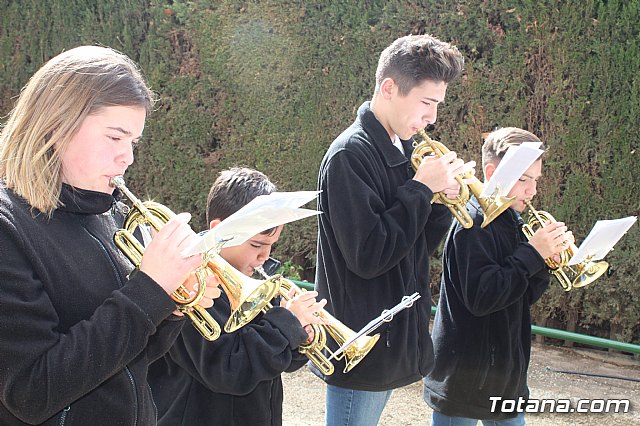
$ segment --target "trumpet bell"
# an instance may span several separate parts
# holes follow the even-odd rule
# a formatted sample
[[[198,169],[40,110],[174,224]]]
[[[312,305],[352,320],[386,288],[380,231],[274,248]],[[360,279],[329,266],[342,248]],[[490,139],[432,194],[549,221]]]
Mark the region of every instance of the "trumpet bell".
[[[304,344],[299,347],[299,352],[307,356],[324,375],[331,375],[334,371],[334,367],[330,359],[322,351],[334,354],[327,346],[326,332],[330,335],[340,347],[346,342],[356,335],[356,333],[323,309],[316,314],[324,324],[312,324],[314,335],[313,340]],[[334,358],[339,359],[345,359],[344,373],[348,372],[356,366],[368,354],[381,336],[377,334],[373,336],[360,336],[342,353]],[[275,275],[269,279],[279,280],[278,292],[284,300],[290,300],[289,292],[294,288],[296,295],[306,291],[299,287],[293,282],[279,275]],[[265,277],[268,277],[261,267],[256,270]]]
[[[488,198],[477,196],[477,197],[484,212],[484,220],[480,227],[484,228],[496,218],[502,214],[505,211],[512,205],[516,198],[512,197],[501,196],[489,197]]]
[[[553,258],[546,258],[545,262],[562,287],[566,291],[587,286],[599,278],[608,270],[609,264],[605,261],[593,262],[588,259],[586,259],[576,265],[569,265],[568,263],[577,250],[576,244],[569,244],[571,245],[560,253],[560,261],[556,262]],[[525,203],[529,209],[530,215],[527,223],[523,226],[522,230],[528,239],[531,239],[536,229],[542,226],[547,222],[555,222],[555,218],[547,212],[535,210],[530,201],[526,201]]]
[[[257,316],[270,302],[278,294],[281,284],[278,275],[262,281],[251,278],[241,273],[234,268],[225,260],[217,254],[211,254],[207,260],[207,269],[216,276],[229,300],[231,309],[231,314],[227,322],[224,327],[225,332],[230,333],[242,327],[247,324]]]
[[[584,287],[590,284],[604,274],[608,270],[609,264],[605,261],[600,261],[598,262],[587,262],[579,271],[577,275],[572,284],[573,288],[579,288]]]
[[[477,199],[484,214],[484,220],[480,227],[484,228],[512,205],[515,200],[515,197],[510,197],[494,195],[488,197],[484,197],[481,195],[484,189],[483,184],[475,176],[468,172],[468,176],[464,177],[467,181],[471,180],[472,182],[468,184],[469,190]]]
[[[378,341],[380,337],[380,334],[376,334],[372,336],[362,336],[350,347],[346,350],[344,355],[346,363],[343,373],[347,373],[357,365],[368,354]],[[340,345],[344,343],[343,341]]]

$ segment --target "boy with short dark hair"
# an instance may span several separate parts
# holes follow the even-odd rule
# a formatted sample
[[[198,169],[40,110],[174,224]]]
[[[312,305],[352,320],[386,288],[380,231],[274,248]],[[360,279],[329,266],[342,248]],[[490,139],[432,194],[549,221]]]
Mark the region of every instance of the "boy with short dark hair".
[[[493,412],[491,396],[506,399],[528,398],[527,371],[530,357],[531,339],[530,306],[539,299],[548,286],[550,275],[544,259],[557,255],[573,241],[573,236],[561,222],[546,224],[538,229],[528,242],[521,229],[522,221],[520,215],[526,208],[525,202],[536,195],[537,182],[542,173],[542,161],[539,157],[524,173],[508,194],[516,200],[510,208],[484,228],[480,226],[484,218],[477,200],[473,197],[467,205],[475,224],[471,229],[465,229],[455,222],[447,236],[443,256],[443,272],[438,307],[432,331],[435,356],[435,367],[424,380],[424,399],[433,409],[432,425],[475,425],[479,419],[486,425],[524,425],[524,413],[502,413],[499,406]],[[497,130],[488,135],[482,149],[483,168],[486,182],[490,179],[509,147],[528,142],[540,142],[539,138],[526,130],[510,127]]]
[[[281,373],[295,371],[307,362],[308,358],[298,352],[298,347],[306,342],[309,337],[307,325],[321,322],[314,314],[322,309],[326,301],[316,302],[317,292],[306,292],[298,296],[290,294],[291,300],[269,310],[233,333],[224,333],[215,341],[207,342],[191,327],[185,328],[168,354],[154,365],[150,380],[159,412],[158,425],[227,425],[231,426],[260,425],[281,425],[283,396]],[[263,173],[251,169],[238,167],[222,171],[209,192],[207,218],[211,229],[258,196],[272,193],[277,189]],[[283,226],[279,226],[256,235],[241,245],[223,248],[219,255],[240,272],[249,276],[268,259],[272,247],[279,237]],[[224,293],[208,311],[219,324],[225,324],[230,315],[229,297]]]

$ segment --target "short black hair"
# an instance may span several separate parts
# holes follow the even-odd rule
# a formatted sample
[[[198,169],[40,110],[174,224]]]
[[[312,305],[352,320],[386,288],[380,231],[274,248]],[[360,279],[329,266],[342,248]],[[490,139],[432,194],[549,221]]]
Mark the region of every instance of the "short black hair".
[[[463,73],[464,58],[457,48],[430,35],[409,35],[397,39],[381,53],[376,72],[376,93],[380,88],[382,81],[386,78],[392,78],[397,86],[401,95],[405,96],[415,87],[426,81],[443,82],[448,83],[457,78]]]

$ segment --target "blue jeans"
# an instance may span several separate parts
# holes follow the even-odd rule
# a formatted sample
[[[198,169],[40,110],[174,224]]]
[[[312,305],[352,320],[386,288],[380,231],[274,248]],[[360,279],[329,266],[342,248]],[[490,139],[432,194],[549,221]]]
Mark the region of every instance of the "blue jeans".
[[[384,408],[391,395],[392,390],[377,392],[348,389],[330,385],[327,385],[326,406],[326,426],[373,426],[377,424]]]
[[[431,426],[475,426],[479,419],[475,419],[460,417],[453,417],[442,414],[434,410],[432,416]],[[519,413],[516,417],[503,420],[481,420],[483,425],[484,426],[525,426],[525,420],[524,413]]]

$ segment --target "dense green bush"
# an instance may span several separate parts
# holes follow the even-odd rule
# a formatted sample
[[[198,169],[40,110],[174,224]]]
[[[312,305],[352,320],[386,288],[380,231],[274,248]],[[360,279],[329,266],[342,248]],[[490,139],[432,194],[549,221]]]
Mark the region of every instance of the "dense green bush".
[[[580,241],[597,220],[640,214],[638,160],[640,113],[638,66],[640,62],[639,1],[483,1],[312,1],[156,1],[72,0],[53,2],[3,0],[0,21],[0,115],[5,116],[26,80],[44,61],[63,50],[81,44],[98,43],[122,50],[138,62],[161,101],[150,119],[134,165],[126,177],[139,196],[156,199],[177,211],[192,211],[196,228],[205,227],[204,206],[208,188],[219,171],[231,165],[245,165],[261,169],[284,190],[314,190],[318,165],[331,140],[353,121],[357,107],[371,96],[378,53],[397,37],[411,33],[430,33],[457,44],[468,61],[462,81],[451,84],[433,136],[468,160],[479,160],[483,134],[499,126],[519,126],[537,133],[549,147],[536,205],[568,224]],[[637,285],[640,246],[637,225],[607,257],[613,273],[587,288],[566,294],[555,283],[533,310],[538,323],[562,326],[620,340],[640,342],[640,298]],[[275,255],[305,266],[303,278],[312,279],[316,234],[316,223],[311,219],[288,225]],[[437,292],[437,273],[432,282]]]

